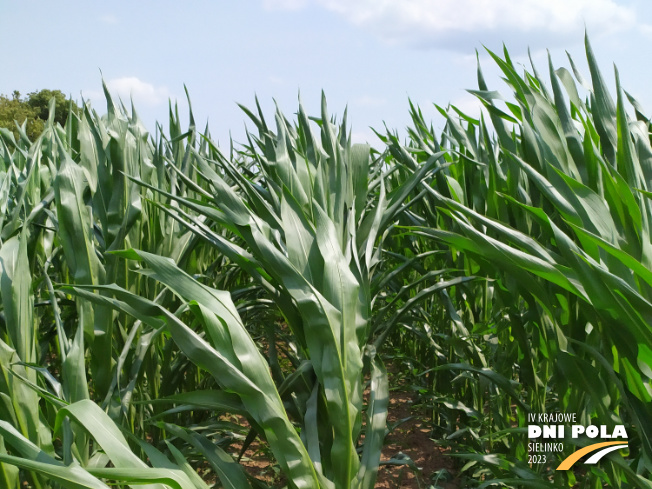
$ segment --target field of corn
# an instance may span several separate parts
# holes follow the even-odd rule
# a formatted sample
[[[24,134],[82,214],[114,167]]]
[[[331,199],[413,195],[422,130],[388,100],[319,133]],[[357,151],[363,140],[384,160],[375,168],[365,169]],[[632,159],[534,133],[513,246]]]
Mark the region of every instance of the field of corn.
[[[452,107],[439,108],[447,123],[437,135],[416,106],[410,106],[413,123],[404,142],[392,131],[378,132],[382,148],[351,143],[346,117],[338,124],[323,103],[321,115],[306,114],[301,106],[292,120],[277,112],[271,122],[261,110],[243,109],[251,120],[249,139],[224,151],[195,126],[191,111],[187,130],[172,107],[168,133],[148,133],[135,114],[107,96],[107,114],[100,116],[88,106],[59,126],[52,113],[43,133],[34,141],[2,129],[0,145],[0,489],[144,487],[148,489],[266,488],[272,485],[300,489],[373,489],[388,428],[387,411],[398,374],[411,386],[428,420],[433,449],[443,446],[455,461],[456,487],[581,488],[652,488],[652,126],[642,107],[616,82],[616,93],[610,93],[587,41],[588,77],[574,68],[518,69],[507,54],[490,54],[504,75],[503,95],[487,86],[479,67],[477,96],[485,108],[477,120]],[[555,412],[576,413],[581,424],[625,425],[630,445],[595,464],[557,472],[555,467],[576,448],[571,444],[541,465],[528,463],[527,414]],[[271,483],[244,469],[240,456],[255,443],[280,474]],[[421,487],[441,488],[439,480],[426,478]]]

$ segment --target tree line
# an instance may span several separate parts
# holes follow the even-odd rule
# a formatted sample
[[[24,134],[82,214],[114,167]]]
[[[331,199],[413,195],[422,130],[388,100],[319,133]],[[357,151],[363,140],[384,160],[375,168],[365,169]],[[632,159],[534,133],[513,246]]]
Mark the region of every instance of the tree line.
[[[44,89],[32,92],[23,97],[18,90],[14,90],[10,97],[0,93],[0,127],[11,131],[17,140],[20,136],[17,124],[24,127],[28,139],[33,140],[41,134],[48,118],[50,100],[54,97],[56,106],[55,115],[55,122],[64,125],[71,108],[75,111],[79,110],[78,105],[59,90]]]

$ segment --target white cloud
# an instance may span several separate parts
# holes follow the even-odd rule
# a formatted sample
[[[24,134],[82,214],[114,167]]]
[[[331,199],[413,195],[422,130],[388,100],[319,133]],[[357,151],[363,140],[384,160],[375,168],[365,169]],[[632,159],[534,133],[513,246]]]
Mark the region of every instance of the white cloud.
[[[509,41],[524,40],[533,47],[549,47],[581,38],[585,27],[595,36],[623,30],[635,26],[638,20],[634,8],[612,0],[388,0],[310,0],[315,4],[339,14],[352,23],[371,30],[387,41],[404,43],[420,47],[440,47],[466,50],[492,39]],[[296,8],[306,5],[309,0],[264,0],[267,8],[287,8],[289,4]]]
[[[119,98],[128,106],[132,98],[137,109],[150,109],[166,104],[169,99],[174,97],[165,86],[158,87],[143,81],[136,77],[121,77],[105,81],[108,89],[117,104]],[[102,90],[92,89],[82,91],[83,98],[91,102],[94,107],[100,107],[104,106],[106,102],[104,94]]]
[[[170,93],[167,88],[163,86],[157,87],[149,83],[143,81],[136,77],[122,77],[109,80],[106,84],[110,92],[116,95],[126,102],[132,97],[136,106],[156,106],[167,102],[170,96]]]

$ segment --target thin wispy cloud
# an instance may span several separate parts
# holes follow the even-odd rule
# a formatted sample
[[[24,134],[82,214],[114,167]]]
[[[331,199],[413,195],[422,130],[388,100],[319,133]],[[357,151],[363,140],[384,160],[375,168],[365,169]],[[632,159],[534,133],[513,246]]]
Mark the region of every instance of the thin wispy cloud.
[[[379,107],[385,105],[388,101],[384,98],[380,97],[376,97],[368,95],[364,95],[353,99],[352,104],[357,106],[364,107]]]
[[[272,10],[276,9],[291,10],[296,10],[302,8],[308,4],[308,0],[263,0],[263,6],[267,9]]]
[[[285,84],[285,80],[281,77],[276,75],[269,75],[268,80],[271,84],[278,85],[283,85]]]
[[[111,14],[105,14],[100,17],[100,21],[106,24],[116,24],[118,23],[118,19],[115,15]]]
[[[294,9],[311,4],[339,14],[350,23],[369,30],[388,42],[401,43],[423,48],[444,48],[465,50],[487,40],[523,41],[537,49],[539,42],[550,48],[550,42],[563,44],[571,40],[576,41],[587,27],[594,35],[607,34],[638,27],[634,4],[612,0],[487,0],[403,0],[399,2],[390,0],[264,0],[267,8]]]

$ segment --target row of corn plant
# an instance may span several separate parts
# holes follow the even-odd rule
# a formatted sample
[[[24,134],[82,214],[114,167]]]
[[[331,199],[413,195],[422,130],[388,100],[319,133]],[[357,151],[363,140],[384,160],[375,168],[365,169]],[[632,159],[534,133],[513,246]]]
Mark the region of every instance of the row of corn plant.
[[[583,487],[648,487],[652,456],[650,433],[652,382],[649,261],[650,177],[650,124],[638,102],[622,90],[616,71],[617,101],[612,100],[587,39],[586,48],[591,81],[586,81],[570,58],[572,72],[550,65],[546,79],[535,69],[520,74],[505,50],[503,58],[490,52],[514,96],[512,100],[488,88],[478,67],[478,89],[471,91],[485,107],[481,119],[471,118],[453,107],[441,110],[448,124],[440,138],[427,126],[418,108],[412,107],[413,125],[410,144],[403,146],[393,134],[382,135],[394,157],[407,165],[420,162],[445,149],[448,167],[423,186],[423,204],[405,228],[422,239],[433,242],[432,248],[450,250],[444,257],[465,273],[488,278],[483,286],[457,291],[448,317],[438,328],[429,321],[421,321],[421,337],[426,324],[441,341],[430,350],[437,353],[434,365],[427,356],[423,363],[432,375],[428,380],[436,424],[442,423],[447,438],[455,439],[458,456],[468,461],[464,468],[473,478],[486,477],[495,483],[539,487],[541,479]],[[570,439],[563,454],[548,454],[554,463],[527,468],[525,421],[527,412],[573,412],[585,424],[627,425],[630,450],[586,471],[555,472],[556,464],[574,448]],[[459,341],[456,321],[468,326],[465,343],[482,345],[486,362],[455,346]],[[451,371],[466,374],[455,377],[451,388]],[[442,344],[452,347],[441,355]],[[442,316],[433,310],[430,317]]]
[[[157,195],[146,195],[126,175],[135,175],[150,183],[185,194],[187,186],[173,182],[164,167],[167,159],[183,154],[183,145],[175,141],[162,141],[155,147],[135,115],[114,104],[107,92],[108,114],[101,118],[87,106],[81,115],[71,113],[64,128],[54,123],[54,106],[44,132],[36,141],[30,142],[20,127],[18,140],[8,131],[2,132],[2,243],[0,249],[0,267],[2,306],[0,347],[2,351],[0,385],[2,446],[0,450],[2,487],[12,488],[27,480],[34,487],[51,487],[52,481],[73,484],[76,477],[94,487],[103,487],[101,481],[75,469],[72,476],[67,475],[70,464],[106,466],[111,447],[98,448],[98,415],[144,436],[160,436],[158,431],[144,432],[146,419],[165,408],[132,403],[135,397],[140,401],[154,399],[185,389],[184,375],[196,375],[196,369],[178,358],[178,349],[156,331],[148,330],[130,316],[120,316],[83,300],[72,301],[55,284],[99,285],[118,284],[140,295],[165,303],[170,301],[165,291],[155,288],[111,252],[134,246],[164,255],[192,271],[215,259],[214,253],[202,251],[192,234],[156,208]],[[84,405],[88,422],[71,421],[69,406]],[[178,126],[172,125],[172,140]],[[115,453],[125,449],[114,445]]]

